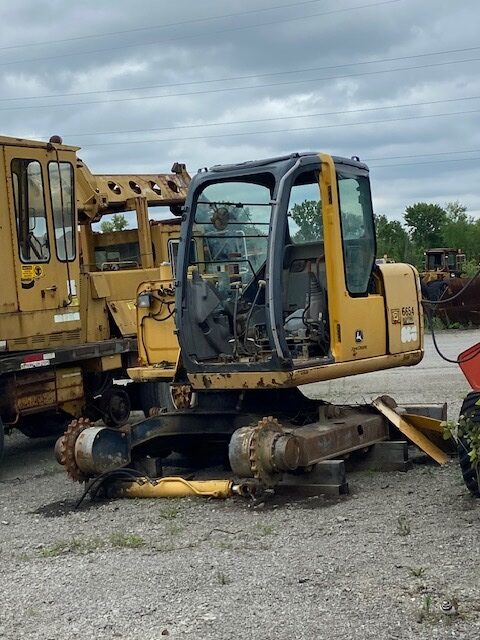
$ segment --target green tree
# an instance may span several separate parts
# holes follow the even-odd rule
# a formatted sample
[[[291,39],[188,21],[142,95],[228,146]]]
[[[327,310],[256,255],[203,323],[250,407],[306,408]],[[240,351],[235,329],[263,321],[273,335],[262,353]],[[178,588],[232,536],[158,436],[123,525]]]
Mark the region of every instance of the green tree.
[[[419,202],[406,208],[404,217],[405,223],[409,230],[410,236],[417,248],[427,249],[441,246],[444,239],[444,232],[447,221],[447,211],[437,204],[423,202]]]
[[[468,259],[474,260],[475,265],[480,257],[480,225],[478,220],[467,214],[467,208],[457,201],[448,203],[444,206],[447,213],[447,222],[444,229],[444,245],[451,248],[462,249]]]
[[[114,214],[110,221],[102,221],[100,227],[102,233],[106,233],[116,231],[122,231],[128,227],[128,221],[123,214]]]
[[[469,218],[468,217],[466,212],[468,208],[457,200],[446,203],[444,208],[447,214],[448,220],[452,222],[467,222]]]
[[[319,240],[323,238],[322,214],[321,202],[314,200],[306,200],[301,203],[295,203],[289,212],[292,219],[298,227],[293,239],[297,242],[306,242]]]
[[[411,253],[410,240],[408,234],[399,221],[395,220],[388,220],[385,215],[376,215],[375,218],[377,242],[377,257],[382,257],[386,255],[396,261],[410,261],[412,258]]]

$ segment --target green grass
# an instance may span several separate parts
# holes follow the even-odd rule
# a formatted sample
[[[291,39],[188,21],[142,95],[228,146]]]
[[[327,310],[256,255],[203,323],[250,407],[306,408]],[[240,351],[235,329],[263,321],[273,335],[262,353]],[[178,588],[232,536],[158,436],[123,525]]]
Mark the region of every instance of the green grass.
[[[256,527],[258,531],[259,535],[264,536],[272,535],[274,533],[274,529],[273,525],[266,523],[257,523]]]
[[[145,545],[144,539],[140,536],[133,533],[115,532],[109,536],[106,540],[98,537],[90,538],[72,538],[68,540],[59,541],[50,546],[44,547],[38,550],[38,554],[42,557],[47,558],[52,558],[69,553],[78,554],[85,554],[93,552],[99,549],[108,547],[113,548],[138,548]]]
[[[117,532],[110,535],[109,540],[112,547],[121,548],[137,548],[141,547],[145,545],[144,539],[140,536],[136,534],[132,533],[128,534],[128,533]]]
[[[402,536],[406,536],[410,534],[411,533],[411,529],[410,524],[406,516],[404,515],[400,515],[397,520],[397,531],[398,535]]]
[[[179,515],[180,511],[179,507],[175,505],[165,505],[160,508],[159,513],[160,517],[167,520],[171,520],[176,518]]]
[[[225,574],[222,572],[220,570],[217,574],[217,579],[220,585],[224,586],[230,583],[231,581],[229,577]]]

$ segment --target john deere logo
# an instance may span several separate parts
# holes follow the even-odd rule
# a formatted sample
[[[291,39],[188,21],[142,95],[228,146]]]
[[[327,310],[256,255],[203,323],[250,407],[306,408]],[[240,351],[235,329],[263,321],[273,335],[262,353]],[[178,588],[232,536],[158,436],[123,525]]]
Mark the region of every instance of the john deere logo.
[[[357,343],[361,343],[363,340],[363,331],[359,329],[357,329],[355,333],[355,342]]]

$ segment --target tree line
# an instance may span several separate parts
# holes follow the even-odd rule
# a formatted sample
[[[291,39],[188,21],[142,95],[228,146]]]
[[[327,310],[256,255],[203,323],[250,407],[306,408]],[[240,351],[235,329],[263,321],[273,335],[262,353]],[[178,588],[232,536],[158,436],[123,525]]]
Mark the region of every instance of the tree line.
[[[397,262],[409,262],[422,271],[424,264],[424,252],[430,248],[441,247],[461,249],[465,253],[467,260],[465,268],[467,275],[473,274],[478,268],[480,260],[480,221],[467,213],[467,207],[458,201],[449,202],[443,207],[435,203],[419,202],[407,207],[404,214],[404,224],[397,220],[390,220],[383,214],[375,214],[377,242],[377,257],[387,256]],[[320,201],[306,201],[293,205],[289,213],[296,226],[295,241],[300,242],[319,240],[323,234]],[[101,221],[101,232],[120,231],[128,227],[128,222],[123,214],[115,214],[111,221]],[[349,214],[343,214],[344,223],[350,221]],[[351,223],[354,227],[358,222],[354,216]]]
[[[467,259],[466,268],[467,273],[477,270],[480,259],[480,219],[476,219],[467,213],[467,208],[457,200],[442,206],[433,203],[419,202],[407,207],[404,214],[404,226],[400,221],[387,219],[386,215],[376,215],[377,249],[377,256],[382,257],[386,255],[396,261],[411,263],[421,270],[423,266],[425,250],[440,247],[463,249]]]

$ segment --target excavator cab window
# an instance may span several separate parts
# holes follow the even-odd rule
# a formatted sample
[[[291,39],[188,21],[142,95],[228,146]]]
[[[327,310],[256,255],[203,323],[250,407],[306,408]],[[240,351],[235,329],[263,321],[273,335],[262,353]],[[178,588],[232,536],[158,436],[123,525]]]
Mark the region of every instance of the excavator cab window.
[[[327,355],[329,350],[328,323],[325,263],[323,234],[322,203],[320,194],[318,170],[307,170],[300,173],[295,177],[290,193],[287,211],[288,229],[283,261],[283,292],[284,330],[291,357],[295,360],[308,359]]]
[[[195,254],[190,250],[184,258],[189,275],[186,285],[187,292],[185,321],[188,338],[192,342],[191,353],[197,362],[235,360],[252,357],[259,347],[252,334],[259,327],[261,344],[268,344],[265,326],[265,297],[264,282],[273,189],[275,182],[271,174],[256,174],[250,178],[246,175],[238,179],[224,180],[209,183],[195,194],[194,213],[191,238],[198,248]]]
[[[199,271],[218,279],[218,288],[229,293],[232,283],[238,282],[247,287],[265,263],[267,251],[271,204],[271,192],[269,186],[258,182],[236,181],[210,183],[198,196],[194,228],[192,236],[194,240],[203,242],[203,264],[197,263]],[[262,177],[256,176],[257,181]]]
[[[364,176],[345,173],[337,173],[341,223],[345,269],[345,276],[347,289],[351,295],[367,295],[373,267],[375,262],[376,248],[374,221],[372,209],[370,187],[368,178]]]
[[[75,238],[76,234],[75,217],[74,184],[74,174],[72,164],[65,162],[49,162],[48,168],[50,187],[50,194],[52,206],[55,235],[55,241],[57,256],[60,261],[73,261],[76,256],[76,245]]]
[[[50,258],[50,251],[45,203],[44,185],[41,165],[37,160],[21,159],[13,159],[11,164],[17,232],[20,258],[24,263],[33,263],[48,262]]]
[[[176,238],[168,239],[168,255],[170,264],[171,264],[173,276],[175,279],[176,275],[176,269],[180,239]],[[196,245],[194,240],[192,239],[190,243],[190,247],[189,264],[196,264],[198,260],[197,253]]]

